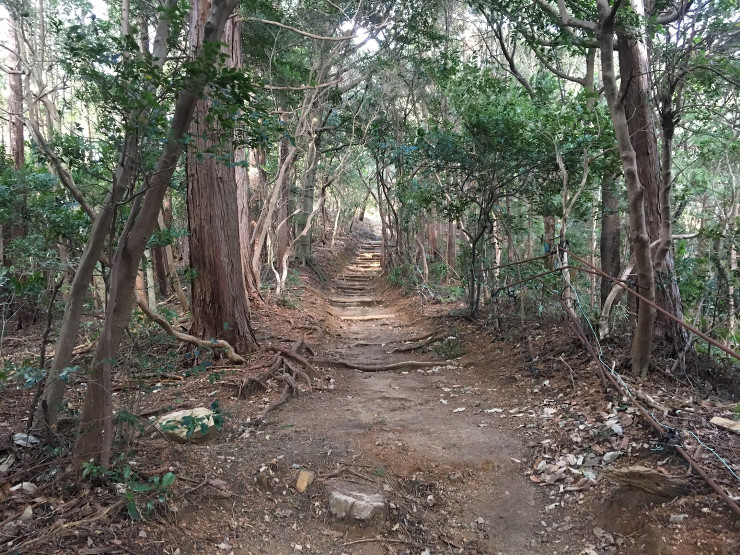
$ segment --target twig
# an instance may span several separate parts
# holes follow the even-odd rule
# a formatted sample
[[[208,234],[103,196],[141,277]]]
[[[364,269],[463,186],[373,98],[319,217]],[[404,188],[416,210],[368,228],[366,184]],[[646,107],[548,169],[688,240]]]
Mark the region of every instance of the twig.
[[[47,324],[42,336],[40,351],[39,370],[43,372],[46,361],[46,350],[50,333],[52,328],[54,303],[58,293],[65,280],[63,275],[59,282],[54,285],[47,310]],[[34,396],[32,400],[28,415],[28,421],[26,433],[30,434],[33,424],[36,407],[41,396],[46,382],[46,375],[38,383]]]
[[[202,482],[191,488],[190,488],[179,495],[179,497],[183,497],[198,490],[206,485],[207,485],[208,481],[207,476]]]
[[[563,359],[562,354],[559,358],[568,369],[569,369],[570,373],[570,377],[572,384],[574,392],[575,394],[576,388],[574,378],[574,372],[571,366]]]
[[[34,537],[14,546],[14,551],[21,553],[28,552],[30,547],[40,544],[50,544],[50,539],[59,534],[65,536],[73,533],[73,530],[84,524],[91,524],[107,517],[121,508],[126,503],[126,499],[121,499],[97,515],[72,522],[64,523],[50,529],[47,533],[39,535],[37,533]]]

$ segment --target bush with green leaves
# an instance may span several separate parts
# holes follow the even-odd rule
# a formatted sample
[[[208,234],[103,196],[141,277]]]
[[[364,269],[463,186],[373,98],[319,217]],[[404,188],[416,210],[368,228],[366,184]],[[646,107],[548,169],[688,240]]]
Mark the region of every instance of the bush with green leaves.
[[[124,497],[129,518],[136,519],[143,518],[153,513],[157,507],[165,507],[171,493],[171,488],[176,480],[176,474],[168,472],[161,476],[152,476],[145,480],[125,462],[122,456],[119,460],[119,465],[107,470],[102,467],[91,462],[83,463],[83,477],[102,481],[111,485]]]

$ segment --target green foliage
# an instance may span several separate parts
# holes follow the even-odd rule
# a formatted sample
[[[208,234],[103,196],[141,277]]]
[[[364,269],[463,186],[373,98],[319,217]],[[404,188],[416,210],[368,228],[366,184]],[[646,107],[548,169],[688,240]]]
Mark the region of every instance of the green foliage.
[[[458,358],[462,356],[466,353],[464,346],[454,331],[450,336],[445,337],[442,341],[435,344],[433,348],[436,354],[446,360],[450,360]]]
[[[152,248],[163,247],[175,244],[180,237],[187,236],[189,233],[185,227],[180,229],[172,227],[168,227],[161,230],[155,230],[150,239],[147,248]]]
[[[421,283],[417,272],[415,266],[407,262],[394,267],[389,271],[386,279],[391,285],[403,288],[407,293],[414,289]]]
[[[135,520],[143,518],[153,513],[157,507],[165,506],[171,494],[171,489],[176,480],[176,474],[168,472],[160,476],[156,475],[145,480],[126,462],[126,456],[122,455],[111,469],[107,470],[102,467],[91,462],[83,463],[83,477],[102,481],[113,486],[125,499],[128,517]]]

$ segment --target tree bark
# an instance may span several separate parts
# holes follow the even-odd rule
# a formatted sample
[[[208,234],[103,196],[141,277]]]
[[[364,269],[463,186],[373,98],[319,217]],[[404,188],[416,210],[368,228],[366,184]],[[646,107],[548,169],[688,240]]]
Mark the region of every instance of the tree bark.
[[[301,199],[301,212],[296,216],[297,229],[302,231],[308,220],[309,216],[313,211],[316,181],[319,159],[319,151],[321,143],[321,133],[312,129],[306,157],[306,169]],[[305,262],[311,257],[313,236],[310,228],[299,240],[296,245],[295,252],[296,256],[301,262]],[[315,120],[316,122],[320,121],[318,115]]]
[[[195,109],[195,117],[190,130],[192,140],[187,152],[188,214],[190,234],[190,266],[197,272],[192,284],[192,301],[191,306],[193,317],[190,334],[198,337],[223,339],[230,343],[237,352],[244,353],[254,350],[256,343],[250,324],[249,303],[245,282],[240,243],[237,189],[234,167],[220,162],[216,156],[208,153],[218,148],[220,130],[215,123],[207,124],[209,100],[198,100]],[[191,45],[195,48],[201,46],[210,0],[192,0]],[[227,28],[241,23],[232,17],[227,23],[225,38],[233,43],[226,43],[229,50],[235,48],[233,41],[235,33]],[[233,67],[235,57],[228,55],[227,64]]]
[[[290,242],[290,223],[288,220],[289,211],[290,191],[289,180],[286,173],[277,185],[280,189],[278,202],[279,204],[277,212],[278,226],[276,234],[277,236],[277,256],[278,264],[282,264]],[[282,136],[279,145],[279,159],[281,167],[284,164],[288,154],[288,137]],[[280,122],[287,123],[287,115],[281,112],[280,117]],[[282,270],[282,266],[277,269]]]
[[[601,203],[602,207],[600,249],[601,270],[612,276],[619,277],[621,270],[620,250],[621,240],[619,205],[619,199],[616,184],[616,176],[606,174],[601,181]],[[602,277],[600,284],[601,307],[603,307],[612,288],[611,280]]]
[[[670,203],[670,180],[666,186],[662,183],[656,126],[650,99],[651,90],[649,57],[646,45],[641,40],[619,32],[617,41],[621,79],[621,96],[623,100],[632,144],[636,155],[638,175],[644,191],[644,207],[648,237],[651,243],[660,242],[658,250],[653,256],[654,270],[667,285],[656,289],[656,304],[676,316],[682,317],[680,291],[670,284],[675,281],[675,267],[670,251],[670,228],[671,224]],[[658,313],[653,331],[655,338],[664,339],[671,343],[675,352],[680,352],[685,342],[683,336],[666,316]],[[645,15],[643,0],[631,0],[632,9],[641,16]]]
[[[15,168],[19,169],[25,164],[24,143],[23,110],[23,69],[21,55],[21,39],[18,27],[21,24],[13,20],[10,27],[10,32],[12,39],[12,46],[8,57],[9,75],[9,91],[7,107],[9,120],[10,142],[10,153]]]

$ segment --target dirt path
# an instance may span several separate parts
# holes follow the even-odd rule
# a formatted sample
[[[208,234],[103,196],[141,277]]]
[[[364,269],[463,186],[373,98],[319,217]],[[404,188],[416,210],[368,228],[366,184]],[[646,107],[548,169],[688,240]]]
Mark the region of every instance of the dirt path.
[[[319,478],[303,495],[312,499],[311,512],[319,521],[306,522],[304,515],[280,537],[260,536],[260,549],[250,548],[241,552],[288,553],[307,544],[315,553],[420,553],[427,548],[432,553],[555,553],[555,546],[540,543],[546,498],[521,472],[525,448],[516,435],[496,425],[489,410],[498,406],[494,386],[482,383],[476,372],[451,362],[443,367],[367,373],[349,369],[335,370],[335,391],[302,396],[275,412],[264,432],[276,446],[276,476],[298,466],[313,470]],[[376,291],[380,271],[378,242],[366,242],[328,292],[329,312],[337,318],[337,334],[323,341],[316,354],[369,366],[430,359],[411,353],[391,353],[408,338],[418,338],[435,331],[429,320],[410,322],[401,302],[386,302]],[[325,515],[326,495],[341,488],[383,495],[390,504],[387,519],[366,524],[339,522]]]

